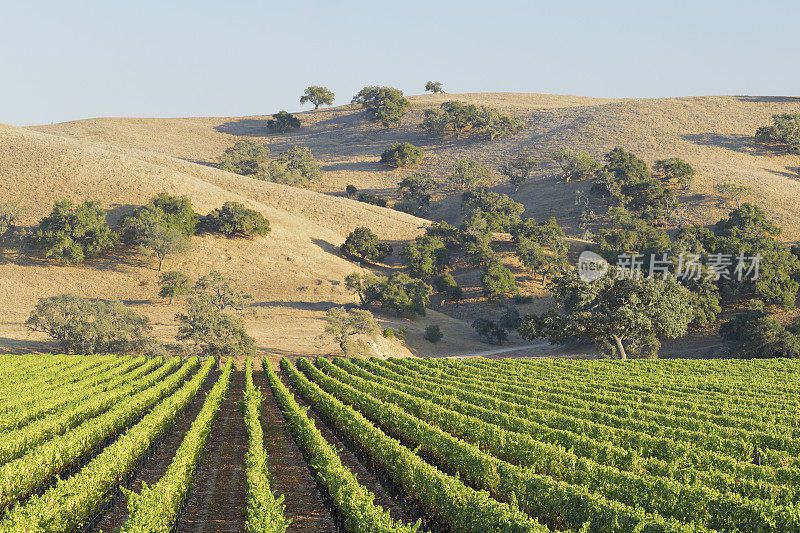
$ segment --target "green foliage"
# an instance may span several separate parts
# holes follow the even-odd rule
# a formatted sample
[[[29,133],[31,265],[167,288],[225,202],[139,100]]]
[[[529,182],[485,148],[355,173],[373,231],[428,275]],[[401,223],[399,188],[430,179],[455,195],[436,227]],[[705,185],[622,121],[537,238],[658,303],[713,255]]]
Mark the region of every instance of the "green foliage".
[[[484,187],[490,185],[493,181],[493,177],[492,173],[487,167],[472,159],[457,159],[454,165],[454,173],[447,177],[451,183],[458,189],[464,191],[471,191],[478,187]]]
[[[733,343],[736,355],[743,358],[768,358],[781,357],[796,358],[800,357],[800,324],[797,320],[788,327],[774,318],[768,316],[764,308],[763,302],[759,300],[752,300],[745,311],[737,314],[721,326],[720,333],[722,337]]]
[[[439,186],[428,173],[418,172],[406,177],[398,183],[398,193],[401,198],[401,202],[409,209],[399,209],[414,214],[418,214],[424,212],[430,204],[431,196],[431,191],[435,190]]]
[[[341,250],[343,254],[359,258],[366,261],[373,262],[380,262],[393,253],[391,245],[380,242],[375,234],[368,227],[356,227],[348,236],[345,241],[341,246]]]
[[[646,255],[654,254],[659,255],[671,249],[672,244],[666,232],[662,229],[654,227],[646,221],[632,214],[624,208],[617,207],[610,210],[608,216],[612,228],[619,228],[600,231],[594,238],[598,253],[611,263],[616,263],[618,255],[628,253],[636,253]]]
[[[440,93],[444,93],[441,82],[428,81],[425,86],[425,91],[434,94]]]
[[[300,103],[303,104],[308,102],[312,103],[317,110],[321,105],[332,105],[335,96],[333,92],[326,87],[316,86],[310,86],[305,89],[304,94],[300,99]]]
[[[183,253],[189,249],[191,245],[191,239],[177,229],[156,224],[145,228],[145,230],[138,240],[139,247],[142,252],[151,254],[157,261],[158,265],[157,269],[160,273],[162,269],[164,260],[167,256],[177,254]]]
[[[395,337],[395,333],[394,329],[390,328],[384,328],[381,333],[383,337],[388,339],[392,339]]]
[[[660,173],[663,178],[668,181],[675,181],[684,191],[688,188],[694,178],[695,172],[694,168],[688,163],[682,159],[677,157],[665,159],[656,161],[655,166],[655,170]]]
[[[473,265],[485,267],[494,256],[494,252],[491,247],[492,239],[492,234],[488,227],[488,223],[486,219],[481,216],[467,218],[462,226],[462,231],[461,235],[463,243],[463,249],[467,261]]]
[[[40,299],[25,324],[29,329],[46,333],[60,344],[65,353],[87,354],[102,353],[124,353],[141,352],[155,347],[157,343],[150,335],[151,327],[147,318],[128,309],[119,301],[108,302],[83,298],[68,294]]]
[[[525,209],[523,205],[514,201],[506,195],[492,192],[485,188],[480,188],[474,191],[467,191],[462,196],[461,212],[465,219],[471,219],[477,216],[484,218],[487,223],[487,229],[492,232],[508,232],[520,222],[521,216]]]
[[[793,114],[789,113],[773,115],[773,126],[768,126],[760,127],[757,131],[755,136],[756,142],[767,144],[776,144],[784,147],[787,151],[795,153],[800,152],[800,113]]]
[[[212,232],[219,233],[228,237],[240,237],[266,236],[271,230],[268,220],[259,212],[249,208],[238,202],[229,201],[224,203],[222,207],[214,210],[205,217],[202,225],[205,230]]]
[[[459,245],[461,241],[459,230],[447,222],[442,221],[433,223],[426,229],[426,234],[430,236],[438,239],[448,247],[453,247]]]
[[[545,336],[554,341],[564,340],[573,337],[593,339],[623,360],[628,356],[655,355],[659,345],[658,338],[675,338],[686,334],[688,324],[694,319],[693,295],[672,277],[625,277],[613,266],[605,276],[592,282],[584,282],[575,271],[567,271],[554,279],[551,285],[554,296],[559,303],[559,311],[545,314],[537,336]]]
[[[531,174],[538,166],[536,159],[531,156],[520,155],[501,165],[499,169],[500,173],[508,178],[510,183],[514,188],[514,193],[518,192],[519,187],[529,179]]]
[[[38,247],[43,256],[67,263],[78,263],[88,259],[97,257],[119,244],[119,236],[108,227],[105,213],[98,202],[88,200],[77,206],[68,201],[56,202],[51,214],[41,220],[39,226],[32,238],[33,243]]]
[[[729,198],[730,201],[734,204],[737,209],[740,207],[742,199],[752,192],[752,188],[748,186],[741,186],[731,183],[722,183],[714,185],[714,188],[718,193]]]
[[[423,157],[423,151],[419,148],[407,142],[396,143],[382,153],[380,161],[381,164],[396,168],[413,166],[421,161]]]
[[[489,262],[484,269],[481,280],[484,295],[489,299],[499,299],[513,294],[518,291],[515,278],[509,269],[502,264],[499,260],[494,259]]]
[[[443,292],[445,296],[445,300],[456,302],[461,300],[463,297],[463,291],[450,272],[443,272],[432,278],[432,284],[436,291]]]
[[[322,174],[321,166],[316,160],[308,147],[304,147],[296,145],[283,152],[273,161],[269,164],[266,175],[269,180],[280,183],[296,186],[307,186],[313,181],[319,179]]]
[[[351,184],[346,187],[345,191],[348,198],[352,198],[357,194],[358,190],[356,186]]]
[[[379,122],[386,128],[399,124],[402,117],[411,107],[410,102],[403,96],[403,92],[396,88],[371,86],[364,88],[356,95],[352,98],[352,103],[356,103],[361,104],[366,111],[369,120]]]
[[[507,330],[517,330],[521,324],[521,318],[518,308],[511,306],[506,306],[503,313],[498,320],[498,324],[503,328]]]
[[[555,149],[551,157],[559,166],[562,171],[563,179],[567,181],[591,178],[600,169],[600,163],[592,157],[585,151],[575,152],[567,147],[562,146]]]
[[[653,178],[646,163],[631,153],[617,147],[605,156],[606,164],[592,185],[591,192],[610,197],[621,206],[635,211],[642,217],[651,222],[664,219],[678,205],[673,191],[664,187],[661,182]]]
[[[483,318],[478,318],[472,322],[472,327],[481,339],[488,343],[501,345],[508,337],[506,330],[501,326],[491,320]]]
[[[403,263],[407,266],[411,276],[425,280],[429,280],[450,264],[450,255],[448,250],[440,240],[434,237],[427,235],[423,235],[418,237],[413,241],[406,245],[400,253]]]
[[[363,274],[355,272],[345,277],[345,286],[349,291],[358,295],[360,299],[362,307],[367,305],[376,299],[379,294],[379,290],[375,288],[380,284],[381,280],[372,273]]]
[[[437,343],[441,341],[443,337],[443,334],[439,326],[434,324],[431,324],[426,327],[424,335],[424,338],[428,341],[432,343]]]
[[[360,202],[378,206],[381,207],[387,207],[387,200],[376,195],[372,193],[362,192],[358,194],[356,199]]]
[[[199,295],[190,298],[187,303],[187,312],[176,317],[180,323],[177,336],[178,340],[191,340],[203,355],[222,358],[250,356],[255,355],[256,349],[255,339],[246,333],[244,322],[241,317],[224,313],[210,298]]]
[[[159,278],[159,283],[160,289],[157,296],[164,298],[169,298],[169,304],[171,305],[174,298],[188,295],[192,293],[193,289],[191,279],[184,273],[177,271],[169,271],[161,274]]]
[[[412,278],[403,273],[395,273],[387,279],[382,279],[368,290],[368,299],[380,302],[383,307],[393,310],[403,316],[425,315],[425,309],[429,302],[429,297],[432,291],[431,287],[421,280]]]
[[[424,111],[423,128],[431,134],[442,135],[452,131],[458,138],[464,132],[474,131],[485,134],[490,140],[514,134],[521,129],[521,124],[517,119],[503,115],[495,108],[483,106],[477,106],[459,101],[448,101],[441,104],[440,109],[429,109]]]
[[[330,338],[335,341],[347,355],[347,350],[348,340],[355,335],[364,335],[372,338],[376,337],[380,330],[378,323],[370,311],[364,310],[354,310],[349,312],[343,307],[337,307],[327,310],[325,318],[325,329],[322,337]]]
[[[267,121],[267,128],[274,130],[281,133],[295,129],[299,129],[301,125],[298,118],[284,110],[272,115],[273,118]]]
[[[240,312],[244,312],[249,303],[252,299],[252,296],[242,291],[235,280],[227,277],[218,271],[212,270],[207,274],[198,279],[194,286],[194,295],[196,300],[202,300],[210,304],[221,312],[230,309]]]
[[[18,204],[12,203],[0,203],[0,250],[4,247],[18,224],[21,212],[21,208]]]
[[[267,172],[270,161],[269,158],[269,148],[260,142],[253,140],[241,140],[225,150],[217,166],[221,169],[229,172],[262,179]]]

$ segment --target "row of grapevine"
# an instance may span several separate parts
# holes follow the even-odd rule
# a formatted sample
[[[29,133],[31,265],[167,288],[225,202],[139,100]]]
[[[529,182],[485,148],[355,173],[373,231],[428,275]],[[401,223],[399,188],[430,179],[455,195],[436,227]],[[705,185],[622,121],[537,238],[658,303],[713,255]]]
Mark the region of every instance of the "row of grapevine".
[[[176,392],[163,401],[115,441],[104,449],[76,474],[62,480],[39,496],[33,496],[24,504],[9,511],[0,524],[0,531],[11,533],[46,531],[52,533],[73,531],[85,525],[86,521],[101,509],[109,495],[136,466],[153,443],[165,434],[177,418],[190,404],[207,379],[215,364],[214,359],[208,359],[197,373]]]
[[[249,533],[284,533],[291,522],[285,518],[284,513],[283,496],[276,498],[270,487],[270,477],[268,469],[268,457],[263,445],[263,430],[260,418],[263,397],[262,392],[255,387],[253,381],[253,365],[252,358],[247,358],[245,365],[244,419],[248,434],[248,449],[245,458],[248,499],[246,528]]]
[[[187,376],[199,366],[199,360],[195,357],[190,359],[167,378],[142,391],[132,395],[98,417],[88,419],[73,430],[41,444],[23,456],[5,464],[0,467],[0,509],[4,509],[16,501],[29,495],[38,487],[77,461],[94,453],[101,444],[109,438],[118,434],[141,417],[148,410],[178,389]]]
[[[751,500],[726,494],[698,485],[688,485],[661,477],[636,474],[597,464],[593,461],[580,458],[562,449],[543,446],[525,434],[510,432],[476,418],[446,409],[428,399],[434,400],[430,396],[418,397],[396,390],[388,380],[384,386],[379,378],[369,381],[351,375],[322,359],[319,364],[332,376],[376,397],[396,404],[408,412],[462,439],[477,445],[496,457],[532,468],[535,472],[576,485],[586,486],[592,493],[601,494],[607,498],[686,522],[699,522],[716,529],[733,523],[755,525],[770,520],[770,516],[782,516],[775,522],[769,521],[769,525],[782,524],[779,530],[788,531],[795,527],[797,513],[787,512],[792,506],[757,500]],[[350,370],[355,366],[348,363],[340,363],[342,367]],[[789,522],[786,517],[795,515],[795,521]]]
[[[43,389],[9,404],[0,417],[0,433],[19,428],[32,421],[62,409],[69,405],[75,405],[99,392],[104,392],[131,378],[131,372],[144,367],[148,372],[156,367],[160,361],[156,358],[152,359],[141,357],[136,359],[126,358],[119,358],[120,365],[111,365],[99,373],[91,372],[79,380],[74,381],[54,389]]]
[[[154,372],[147,372],[150,365],[116,383],[116,387],[102,393],[96,394],[72,407],[33,422],[18,429],[7,432],[0,435],[0,466],[23,455],[37,446],[107,411],[132,394],[153,386],[176,369],[179,365],[179,360],[172,359],[166,363],[161,358],[156,362],[162,366]]]
[[[409,414],[391,403],[387,403],[328,376],[302,358],[297,366],[318,385],[337,398],[353,406],[365,416],[410,446],[418,447],[429,458],[447,470],[457,474],[472,485],[488,491],[498,500],[517,503],[527,514],[549,524],[555,529],[580,528],[590,524],[604,531],[630,531],[640,527],[650,531],[687,531],[686,527],[674,519],[669,520],[640,508],[633,508],[589,492],[586,487],[567,484],[536,473],[531,469],[525,469],[501,460],[481,451],[478,447],[456,438],[448,433]],[[703,530],[695,528],[691,531]]]
[[[25,370],[18,371],[5,378],[0,386],[0,402],[21,397],[25,398],[30,392],[55,388],[61,386],[65,379],[71,379],[99,366],[116,361],[117,357],[89,358],[82,358],[69,362],[65,361],[64,367],[55,366],[48,368],[48,364],[53,365],[52,361],[46,362],[41,360],[41,356],[36,356],[36,360],[41,362],[42,368],[38,369],[35,367]],[[56,361],[60,360],[61,356],[55,356]]]
[[[139,494],[127,490],[128,498],[129,517],[122,527],[122,532],[149,533],[163,532],[168,533],[172,530],[181,507],[190,489],[195,470],[221,404],[228,390],[233,368],[233,359],[229,358],[219,378],[207,396],[201,409],[181,443],[166,472],[154,486],[143,486]]]
[[[430,376],[418,385],[426,389],[447,391],[472,404],[531,421],[550,431],[566,431],[571,434],[590,438],[600,442],[608,442],[624,450],[629,450],[641,456],[658,459],[670,464],[689,464],[694,468],[705,471],[720,470],[729,474],[777,483],[793,480],[800,482],[800,469],[793,467],[782,467],[768,469],[696,446],[663,438],[656,438],[633,431],[614,428],[562,414],[558,410],[537,408],[529,404],[526,398],[520,395],[510,396],[478,382],[468,383]],[[418,380],[419,373],[407,370],[409,379]]]
[[[374,495],[359,483],[355,475],[342,464],[337,452],[326,440],[306,413],[296,402],[292,394],[282,383],[265,358],[264,368],[277,403],[282,412],[297,443],[307,456],[315,475],[328,494],[343,519],[345,527],[350,533],[362,533],[415,532],[419,526],[410,527],[392,519],[388,511],[374,504]]]

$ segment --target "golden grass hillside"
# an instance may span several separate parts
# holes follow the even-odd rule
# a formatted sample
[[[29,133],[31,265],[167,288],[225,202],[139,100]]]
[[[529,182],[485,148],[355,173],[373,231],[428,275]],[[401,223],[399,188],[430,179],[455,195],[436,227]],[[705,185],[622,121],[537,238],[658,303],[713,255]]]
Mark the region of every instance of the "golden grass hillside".
[[[249,179],[155,153],[140,152],[0,124],[0,188],[4,193],[3,201],[13,201],[24,207],[23,223],[32,225],[49,212],[55,200],[66,199],[79,202],[89,198],[101,201],[112,223],[126,212],[160,192],[189,196],[197,211],[204,214],[228,200],[242,202],[268,216],[272,230],[266,239],[228,239],[210,236],[194,237],[192,250],[186,255],[166,259],[165,269],[181,270],[196,278],[215,268],[236,279],[254,296],[256,316],[248,318],[248,328],[262,350],[276,354],[312,354],[331,351],[331,345],[320,346],[315,337],[322,331],[321,317],[330,306],[354,302],[354,297],[345,291],[341,280],[358,267],[338,255],[336,248],[356,225],[369,225],[383,238],[397,241],[410,239],[421,232],[423,220],[398,212],[322,194]],[[56,350],[42,336],[26,332],[23,323],[39,298],[67,292],[89,297],[120,300],[152,318],[158,334],[165,340],[173,340],[176,329],[174,315],[182,309],[178,303],[170,306],[156,296],[158,275],[150,261],[129,250],[77,266],[62,266],[28,259],[19,264],[10,256],[0,260],[0,351]],[[459,321],[443,317],[456,341],[471,331]],[[464,351],[464,343],[454,342],[449,348],[454,351]],[[396,343],[395,351],[405,353]]]
[[[615,146],[624,146],[652,164],[656,159],[679,156],[690,162],[698,172],[695,183],[682,197],[691,219],[699,223],[710,223],[722,217],[727,210],[712,187],[719,182],[733,182],[754,188],[750,200],[764,207],[770,216],[785,228],[787,240],[795,240],[800,234],[797,169],[800,165],[799,158],[757,147],[752,141],[755,128],[771,123],[771,114],[800,111],[800,98],[732,96],[613,100],[551,95],[499,93],[411,96],[412,108],[399,127],[385,130],[367,122],[364,112],[357,106],[351,105],[299,113],[302,129],[286,134],[271,133],[264,127],[267,116],[175,119],[92,119],[36,128],[44,131],[119,146],[160,153],[191,161],[212,162],[238,138],[257,138],[269,145],[274,155],[294,144],[307,145],[324,164],[325,179],[314,187],[319,191],[341,193],[347,183],[389,195],[408,170],[390,170],[378,164],[380,153],[393,142],[408,141],[423,148],[426,157],[417,169],[429,171],[443,182],[457,157],[472,157],[494,168],[521,151],[535,155],[543,163],[533,182],[523,187],[517,197],[536,218],[554,216],[569,227],[574,227],[577,213],[573,202],[576,189],[588,189],[588,183],[565,183],[552,179],[557,173],[548,156],[558,144],[587,150],[598,158]],[[478,104],[491,105],[522,120],[525,130],[514,137],[490,142],[480,139],[431,138],[420,127],[423,111],[451,98]],[[435,206],[431,218],[455,219],[457,200],[452,196]]]

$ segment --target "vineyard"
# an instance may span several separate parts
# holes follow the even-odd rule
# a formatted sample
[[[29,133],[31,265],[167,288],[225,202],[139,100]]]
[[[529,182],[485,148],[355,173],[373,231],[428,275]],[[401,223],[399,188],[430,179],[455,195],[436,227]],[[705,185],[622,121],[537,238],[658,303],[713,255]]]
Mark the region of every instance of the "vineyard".
[[[325,532],[545,532],[550,531],[605,532],[800,531],[800,363],[792,360],[704,360],[640,361],[386,359],[281,360],[279,369],[247,359],[242,372],[230,361],[104,356],[0,356],[0,532],[77,531],[168,532],[172,531]]]

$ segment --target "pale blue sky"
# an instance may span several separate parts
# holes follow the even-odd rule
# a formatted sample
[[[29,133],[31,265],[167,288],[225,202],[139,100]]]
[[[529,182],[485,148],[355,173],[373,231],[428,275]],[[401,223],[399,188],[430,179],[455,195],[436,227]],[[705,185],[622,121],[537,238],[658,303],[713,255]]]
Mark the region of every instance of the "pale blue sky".
[[[440,80],[448,92],[511,91],[614,97],[642,97],[720,94],[799,95],[800,83],[798,26],[800,3],[795,0],[729,1],[574,1],[524,2],[496,0],[362,2],[345,0],[292,2],[225,1],[84,1],[0,0],[0,122],[29,125],[100,116],[206,116],[268,114],[281,109],[300,110],[301,90],[311,84],[326,85],[336,93],[336,104],[346,103],[363,85],[394,85],[409,94],[421,93],[427,80]]]

